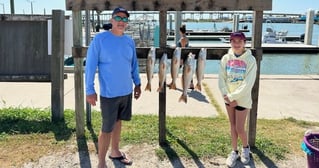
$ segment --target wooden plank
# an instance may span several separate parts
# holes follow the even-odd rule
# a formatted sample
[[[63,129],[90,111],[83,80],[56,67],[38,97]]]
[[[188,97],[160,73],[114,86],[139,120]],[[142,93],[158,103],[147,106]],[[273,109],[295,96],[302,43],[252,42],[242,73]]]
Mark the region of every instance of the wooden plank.
[[[88,47],[77,46],[73,46],[75,47],[72,47],[72,54],[73,58],[79,58],[84,57],[82,58],[86,57],[87,51]]]
[[[85,127],[85,122],[84,101],[84,94],[83,65],[83,58],[81,57],[74,57],[74,75],[75,95],[75,109],[76,117],[75,115],[76,121],[76,134],[77,138],[81,138],[84,137],[85,132],[84,125]],[[82,24],[81,20],[82,16],[80,11],[74,11],[72,12],[73,24],[73,43],[75,48],[81,48],[82,46]]]
[[[1,75],[0,73],[0,82],[51,82],[51,76],[49,74],[45,74],[41,75],[42,74],[30,75],[11,75],[13,74],[7,75]]]
[[[0,33],[1,31],[0,40],[0,75],[26,75],[26,76],[50,74],[50,59],[51,59],[48,55],[48,40],[47,36],[48,32],[47,27],[47,21],[0,21]]]
[[[255,10],[254,15],[255,20],[253,22],[253,31],[252,48],[256,50],[255,59],[256,57],[257,69],[256,78],[255,83],[252,90],[252,102],[253,100],[252,108],[248,116],[247,126],[248,128],[248,142],[251,147],[255,146],[256,136],[257,117],[258,107],[259,86],[260,76],[260,68],[262,57],[262,55],[263,51],[261,46],[262,42],[261,36],[260,35],[262,32],[263,12],[264,11],[256,11]]]
[[[272,10],[272,0],[195,0],[134,0],[66,0],[66,9],[75,11],[84,10],[96,10],[100,11],[107,10],[112,10],[116,7],[121,6],[128,10],[135,11],[183,11],[224,11],[243,10],[250,11],[254,10],[258,11],[263,10]]]
[[[228,52],[229,47],[221,47],[217,48],[207,48],[207,59],[217,60],[221,59],[222,56]],[[171,59],[173,55],[174,49],[175,48],[171,48],[167,47],[169,48],[156,48],[156,57],[157,59],[161,58],[162,55],[165,51],[168,55],[168,59]],[[73,47],[73,57],[86,57],[86,54],[88,47],[77,47],[79,48]],[[137,49],[136,47],[137,57],[140,59],[146,59],[148,54],[148,51],[151,49],[148,47],[138,47]],[[199,52],[201,48],[197,48],[194,47],[190,48],[182,48],[181,50],[181,54],[183,58],[187,56],[189,52],[192,52],[197,55],[196,56],[195,59],[197,59]]]
[[[51,113],[52,113],[51,117],[52,121],[60,121],[64,119],[64,76],[63,78],[64,70],[64,35],[65,37],[64,30],[65,26],[64,11],[60,10],[53,10],[52,13],[52,45],[51,68]]]

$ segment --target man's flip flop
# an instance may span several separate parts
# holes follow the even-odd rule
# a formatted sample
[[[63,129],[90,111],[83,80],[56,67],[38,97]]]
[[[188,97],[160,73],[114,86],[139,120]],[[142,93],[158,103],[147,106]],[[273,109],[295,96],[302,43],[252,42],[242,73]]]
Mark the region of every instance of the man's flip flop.
[[[133,161],[132,163],[132,160],[128,159],[125,154],[126,153],[122,153],[122,156],[116,157],[109,156],[110,159],[113,160],[117,160],[121,162],[122,164],[127,165],[132,165]]]

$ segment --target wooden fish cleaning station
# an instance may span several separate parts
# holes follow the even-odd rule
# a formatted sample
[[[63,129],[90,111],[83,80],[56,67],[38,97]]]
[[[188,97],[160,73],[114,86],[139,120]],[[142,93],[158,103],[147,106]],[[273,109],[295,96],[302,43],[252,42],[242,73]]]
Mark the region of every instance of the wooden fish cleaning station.
[[[160,47],[156,49],[156,58],[159,58],[165,51],[168,55],[168,58],[172,58],[173,51],[174,49],[167,47],[166,41],[167,37],[167,11],[253,11],[254,16],[252,34],[252,43],[251,47],[257,62],[258,67],[256,81],[252,91],[253,105],[247,123],[249,144],[255,147],[257,118],[259,85],[260,75],[260,65],[263,53],[261,45],[263,14],[263,10],[272,10],[272,0],[203,0],[194,1],[194,0],[151,0],[66,0],[66,6],[67,10],[72,10],[73,28],[73,43],[72,54],[74,58],[74,72],[75,94],[76,129],[77,138],[84,136],[85,119],[84,118],[84,104],[85,100],[83,77],[83,60],[86,55],[87,47],[82,46],[82,21],[81,10],[95,10],[97,11],[110,10],[110,11],[119,6],[123,7],[130,11],[159,11],[160,33]],[[166,145],[166,89],[159,93],[159,145]],[[228,48],[207,48],[207,59],[213,59],[218,60],[226,53]],[[137,48],[137,54],[138,58],[147,58],[147,54],[150,48]],[[182,58],[190,52],[198,55],[200,48],[186,48],[182,50]]]

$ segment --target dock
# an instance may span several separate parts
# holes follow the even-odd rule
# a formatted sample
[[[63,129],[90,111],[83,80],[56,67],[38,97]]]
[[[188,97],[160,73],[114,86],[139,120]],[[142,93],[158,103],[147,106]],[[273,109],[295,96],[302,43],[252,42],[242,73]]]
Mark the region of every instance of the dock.
[[[289,54],[294,53],[292,54],[297,54],[304,53],[302,54],[315,53],[319,53],[319,46],[312,45],[308,45],[301,43],[288,43],[290,42],[283,44],[274,44],[262,43],[263,54],[264,53],[285,53]],[[198,44],[200,43],[194,43],[190,42],[190,47],[199,48],[230,48],[230,44],[228,43],[204,43]],[[247,43],[245,47],[249,48],[251,47],[251,43]],[[172,46],[170,47],[174,47],[176,46]]]
[[[222,33],[203,33],[199,35],[195,34],[189,35],[187,36],[190,41],[221,41],[221,39],[229,39],[230,34],[224,33],[220,32]],[[299,36],[286,36],[285,39],[290,42],[299,42],[301,41],[301,37]],[[167,40],[174,40],[175,36],[171,35],[169,35],[168,37],[167,35]],[[249,41],[251,41],[252,38],[249,36],[245,38]]]
[[[229,35],[188,35],[187,38],[191,41],[221,41],[221,39],[222,39],[225,38],[223,39],[229,38]],[[176,37],[172,35],[168,35],[170,36],[167,36],[167,40],[174,40],[175,38]]]

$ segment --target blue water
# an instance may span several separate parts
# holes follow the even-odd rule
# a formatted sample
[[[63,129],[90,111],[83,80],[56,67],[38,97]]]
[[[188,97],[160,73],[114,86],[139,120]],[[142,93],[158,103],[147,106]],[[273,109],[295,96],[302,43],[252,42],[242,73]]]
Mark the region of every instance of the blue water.
[[[263,54],[260,70],[261,74],[278,75],[303,75],[307,74],[312,75],[319,75],[319,53],[314,54]],[[264,33],[267,27],[271,27],[277,31],[288,30],[288,36],[299,36],[305,32],[306,26],[305,24],[278,23],[277,23],[263,23],[263,31]],[[186,22],[187,29],[196,31],[203,30],[214,31],[215,29],[219,30],[225,27],[232,28],[232,22],[204,23],[200,22]],[[207,60],[205,71],[205,73],[214,74],[218,73],[219,64],[219,60]],[[314,25],[313,30],[313,34],[312,45],[318,45],[319,31],[319,25]],[[246,36],[251,36],[252,23],[240,23],[238,28],[242,28],[242,26],[247,25],[250,32],[245,32]],[[209,41],[196,42],[197,43],[206,43]],[[174,30],[174,23],[173,25],[172,25]]]
[[[261,74],[276,75],[319,75],[319,54],[263,54],[263,57],[261,63],[260,72]],[[217,74],[219,70],[219,60],[207,60],[205,69],[205,73],[212,74]]]
[[[261,62],[260,71],[261,74],[270,75],[319,75],[319,54],[267,54],[263,54],[263,57]],[[220,60],[206,60],[205,73],[208,74],[218,74],[219,72]],[[154,72],[157,73],[158,71],[158,66],[159,60],[157,60],[155,66]],[[170,67],[170,59],[168,62],[168,67]],[[170,73],[170,68],[168,68],[168,73]],[[181,69],[180,72],[181,74]]]

